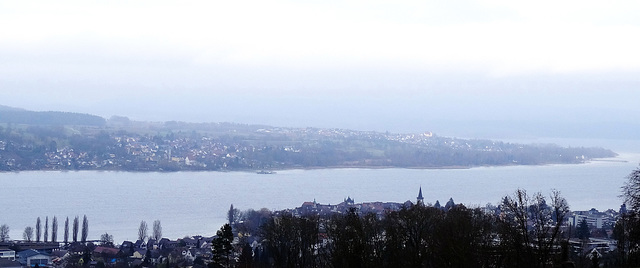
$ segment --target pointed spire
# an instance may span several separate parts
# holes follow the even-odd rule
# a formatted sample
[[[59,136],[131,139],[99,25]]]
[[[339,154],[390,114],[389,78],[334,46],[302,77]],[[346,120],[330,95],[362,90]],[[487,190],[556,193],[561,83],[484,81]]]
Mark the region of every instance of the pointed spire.
[[[420,204],[424,204],[423,199],[424,199],[422,193],[421,187],[420,185],[419,193],[417,199],[417,203]]]

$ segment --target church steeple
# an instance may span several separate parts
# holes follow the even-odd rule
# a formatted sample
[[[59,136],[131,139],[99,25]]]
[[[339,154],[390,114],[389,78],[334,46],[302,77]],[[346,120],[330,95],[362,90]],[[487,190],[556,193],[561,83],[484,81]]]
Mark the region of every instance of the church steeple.
[[[417,204],[422,205],[424,205],[423,198],[424,200],[422,193],[421,187],[420,185],[419,193],[417,197]]]

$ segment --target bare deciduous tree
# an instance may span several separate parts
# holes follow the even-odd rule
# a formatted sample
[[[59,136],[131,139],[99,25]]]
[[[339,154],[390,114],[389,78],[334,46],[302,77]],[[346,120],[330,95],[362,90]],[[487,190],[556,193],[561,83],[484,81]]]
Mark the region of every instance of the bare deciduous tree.
[[[567,201],[562,197],[558,191],[553,190],[550,199],[550,204],[547,203],[546,199],[541,193],[537,193],[530,197],[527,195],[526,191],[522,189],[518,189],[513,196],[507,196],[503,199],[502,208],[504,215],[502,222],[504,227],[501,239],[505,244],[504,246],[513,250],[518,255],[517,266],[523,267],[527,265],[533,265],[532,267],[540,267],[546,265],[551,259],[554,248],[559,248],[559,239],[561,235],[561,227],[565,220],[569,212],[569,207]]]
[[[626,203],[636,212],[640,211],[640,167],[633,171],[627,176],[627,180],[622,187],[622,193],[621,197],[623,197]]]
[[[28,241],[26,242],[31,242],[33,238],[34,232],[32,227],[28,226],[26,227],[25,228],[23,234],[23,240]]]
[[[100,240],[102,245],[105,246],[113,246],[113,236],[105,232],[106,233],[102,234]]]
[[[626,181],[622,187],[622,192],[621,197],[625,200],[620,209],[620,217],[616,223],[614,228],[614,232],[613,236],[618,240],[618,252],[620,252],[620,260],[625,267],[638,266],[640,263],[640,253],[636,250],[640,245],[640,166],[634,170],[626,177]]]
[[[153,238],[157,241],[161,239],[162,237],[162,229],[160,220],[155,220],[153,224]]]
[[[147,224],[144,220],[142,221],[141,221],[138,232],[138,240],[144,240],[147,236],[148,226],[147,228]]]
[[[5,242],[9,240],[9,233],[10,229],[8,225],[4,224],[0,226],[0,242]]]

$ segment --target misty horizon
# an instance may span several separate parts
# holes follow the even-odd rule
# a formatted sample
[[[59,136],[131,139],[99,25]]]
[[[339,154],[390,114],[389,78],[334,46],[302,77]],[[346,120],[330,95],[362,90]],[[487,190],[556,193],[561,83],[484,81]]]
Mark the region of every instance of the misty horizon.
[[[13,26],[0,29],[0,91],[3,97],[2,104],[37,111],[64,111],[93,114],[107,118],[117,115],[141,121],[228,122],[288,127],[315,127],[403,133],[430,131],[444,135],[475,138],[516,138],[541,137],[620,139],[636,139],[640,126],[637,122],[640,78],[637,74],[640,69],[639,38],[631,34],[640,30],[639,4],[627,1],[614,5],[594,1],[544,2],[533,4],[476,0],[439,4],[414,1],[393,4],[382,2],[353,3],[331,2],[321,3],[269,2],[225,3],[193,2],[188,4],[166,1],[150,3],[97,3],[77,2],[73,5],[42,1],[32,6],[18,2],[0,4],[0,24]]]

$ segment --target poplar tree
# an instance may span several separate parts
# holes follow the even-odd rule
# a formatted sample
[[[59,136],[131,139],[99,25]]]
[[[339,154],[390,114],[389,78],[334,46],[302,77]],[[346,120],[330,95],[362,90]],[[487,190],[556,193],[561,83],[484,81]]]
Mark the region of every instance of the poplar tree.
[[[58,223],[57,218],[58,217],[54,216],[52,221],[51,236],[51,241],[53,242],[57,242],[57,237]]]
[[[44,241],[45,243],[48,242],[48,217],[47,215],[45,219],[44,236]]]
[[[63,240],[64,238],[64,243],[68,243],[69,233],[69,219],[70,218],[66,217],[64,227],[64,235]]]
[[[84,215],[83,220],[82,229],[82,233],[81,242],[84,243],[87,241],[88,233],[88,220],[86,216],[87,215]]]
[[[41,236],[41,222],[40,217],[38,217],[36,223],[36,242],[40,242]]]
[[[239,210],[235,208],[234,207],[232,203],[227,214],[227,217],[229,224],[233,226],[239,219],[241,215]]]
[[[79,227],[79,219],[77,215],[74,219],[73,224],[73,232],[72,234],[73,242],[77,242]]]

